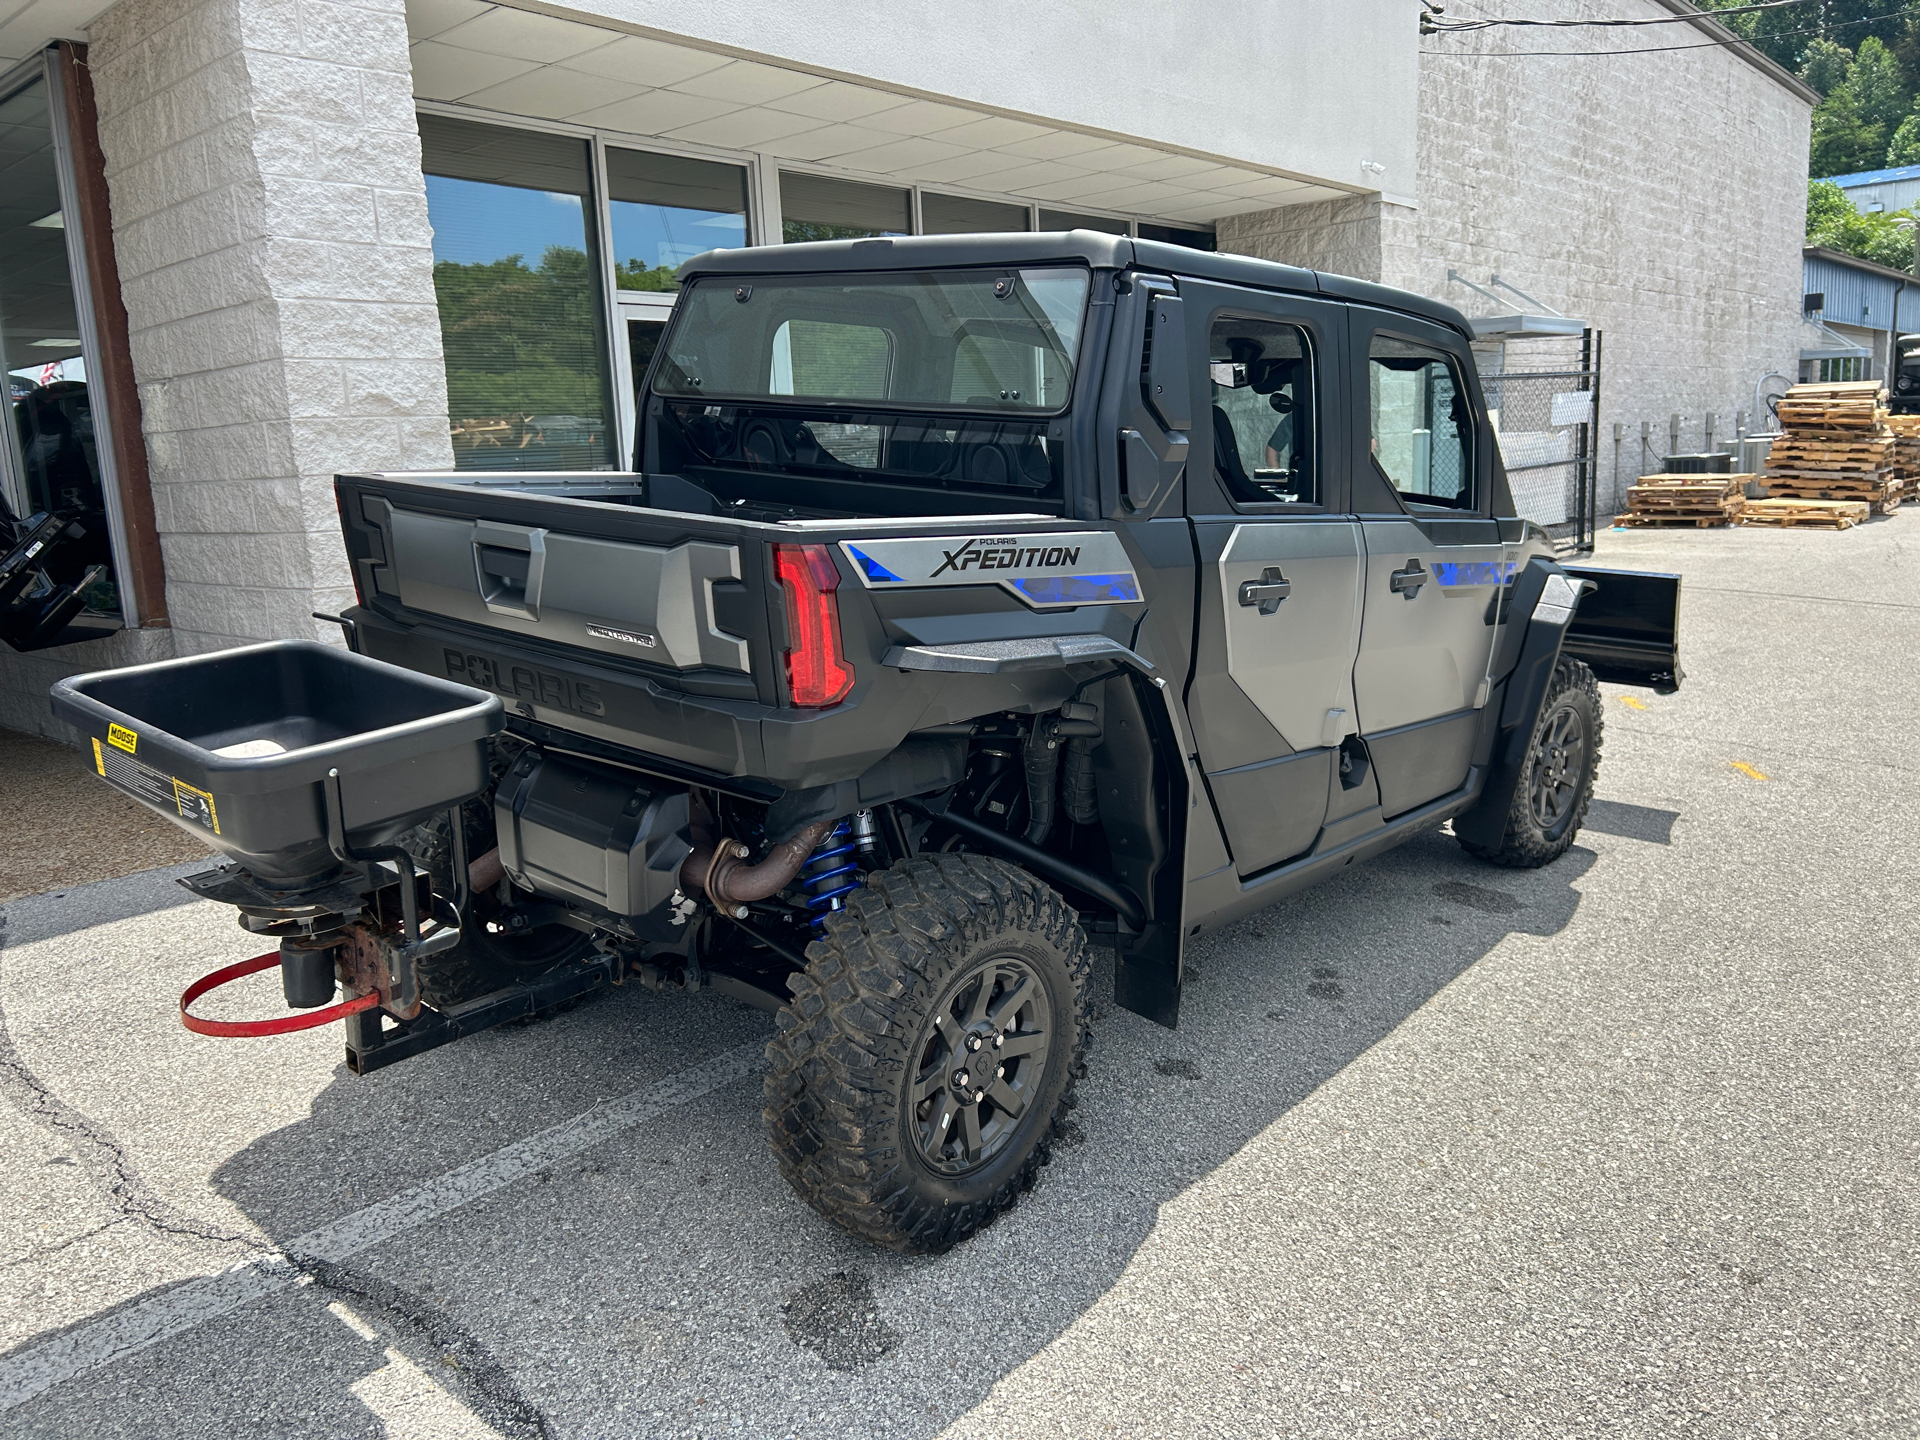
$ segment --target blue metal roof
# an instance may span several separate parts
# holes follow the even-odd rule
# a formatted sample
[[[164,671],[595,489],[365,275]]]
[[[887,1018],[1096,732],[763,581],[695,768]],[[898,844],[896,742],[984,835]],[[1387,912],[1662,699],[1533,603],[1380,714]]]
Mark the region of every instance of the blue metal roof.
[[[1803,257],[1804,292],[1825,294],[1825,307],[1819,318],[1829,322],[1885,331],[1893,326],[1895,295],[1900,292],[1900,281],[1882,274],[1865,271],[1814,254]],[[1920,328],[1920,281],[1908,286],[1900,298],[1899,316],[1904,332]]]
[[[1818,179],[1825,179],[1844,188],[1855,188],[1873,184],[1905,180],[1920,179],[1920,164],[1827,177],[1814,177]]]

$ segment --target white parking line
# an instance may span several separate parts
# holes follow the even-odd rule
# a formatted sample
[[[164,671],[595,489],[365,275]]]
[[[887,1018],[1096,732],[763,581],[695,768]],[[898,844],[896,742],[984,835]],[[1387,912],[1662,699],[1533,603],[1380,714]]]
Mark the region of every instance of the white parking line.
[[[138,1352],[297,1282],[304,1264],[316,1260],[337,1263],[582,1152],[607,1139],[742,1078],[763,1063],[764,1042],[756,1041],[736,1048],[470,1162],[425,1183],[303,1234],[281,1249],[241,1263],[224,1272],[194,1280],[0,1359],[0,1413],[17,1407],[67,1379]]]

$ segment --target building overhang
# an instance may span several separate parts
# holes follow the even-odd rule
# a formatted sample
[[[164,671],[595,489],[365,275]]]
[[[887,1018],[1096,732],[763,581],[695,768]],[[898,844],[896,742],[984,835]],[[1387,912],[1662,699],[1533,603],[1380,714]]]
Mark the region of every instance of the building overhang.
[[[1502,341],[1541,338],[1580,337],[1588,327],[1586,322],[1576,317],[1543,314],[1515,313],[1502,315],[1469,318],[1475,339],[1485,341]]]

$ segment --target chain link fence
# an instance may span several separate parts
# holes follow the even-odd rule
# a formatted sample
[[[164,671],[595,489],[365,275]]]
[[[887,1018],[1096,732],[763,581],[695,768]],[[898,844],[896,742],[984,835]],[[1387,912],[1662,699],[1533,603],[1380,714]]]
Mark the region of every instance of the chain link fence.
[[[1577,359],[1570,368],[1538,369],[1506,366],[1480,376],[1518,514],[1546,528],[1562,551],[1583,552],[1593,549],[1596,520],[1597,430],[1596,418],[1600,383],[1600,336],[1588,330],[1581,341]]]

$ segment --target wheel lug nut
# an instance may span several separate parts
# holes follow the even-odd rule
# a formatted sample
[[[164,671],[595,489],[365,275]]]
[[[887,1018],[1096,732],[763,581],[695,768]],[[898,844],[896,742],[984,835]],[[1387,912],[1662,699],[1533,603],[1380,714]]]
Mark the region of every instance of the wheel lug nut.
[[[1005,1039],[1004,1033],[997,1033],[992,1042],[993,1048],[998,1049],[1003,1046]]]
[[[1004,1078],[1005,1071],[1003,1066],[996,1068],[995,1072],[996,1078]]]
[[[956,1086],[965,1089],[970,1083],[970,1077],[967,1071],[962,1070],[955,1073],[954,1080]]]
[[[969,1037],[966,1043],[966,1048],[970,1051],[977,1051],[981,1048],[982,1042],[980,1037],[976,1035]]]

